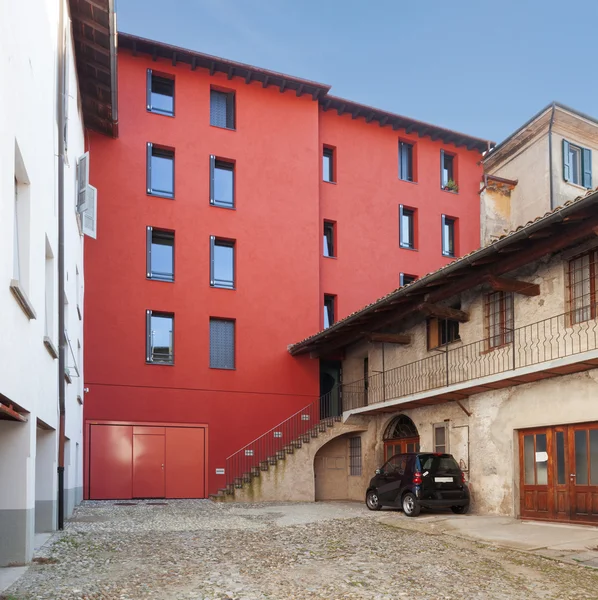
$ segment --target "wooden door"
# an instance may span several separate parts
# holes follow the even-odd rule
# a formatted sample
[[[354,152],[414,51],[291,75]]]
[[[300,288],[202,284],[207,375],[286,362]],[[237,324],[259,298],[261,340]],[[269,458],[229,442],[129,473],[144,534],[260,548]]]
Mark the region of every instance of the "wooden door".
[[[570,516],[572,521],[593,522],[598,522],[598,423],[575,425],[568,427],[568,433],[569,451],[568,455],[569,463]]]
[[[165,441],[164,428],[156,427],[148,427],[143,429],[155,430],[147,433],[134,433],[133,438],[133,498],[165,498]]]
[[[393,455],[400,454],[419,452],[420,449],[419,436],[415,437],[391,440],[385,441],[385,461],[388,461]]]
[[[554,519],[554,500],[551,494],[553,486],[553,475],[551,467],[553,454],[552,449],[552,431],[549,427],[540,429],[520,431],[519,436],[519,443],[521,478],[521,516],[525,518],[542,519]]]

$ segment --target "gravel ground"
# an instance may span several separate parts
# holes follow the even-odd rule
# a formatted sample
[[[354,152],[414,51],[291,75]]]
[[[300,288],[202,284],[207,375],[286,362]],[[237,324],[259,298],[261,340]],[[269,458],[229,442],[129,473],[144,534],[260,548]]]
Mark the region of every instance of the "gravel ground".
[[[398,528],[392,524],[405,517],[397,512],[370,513],[363,505],[348,503],[272,504],[223,504],[206,501],[171,500],[164,504],[140,502],[133,506],[117,505],[111,502],[83,502],[63,532],[55,535],[25,575],[5,595],[12,600],[47,599],[128,600],[317,599],[359,598],[381,600],[401,598],[440,599],[560,600],[598,598],[598,575],[592,570],[450,537],[428,535]]]

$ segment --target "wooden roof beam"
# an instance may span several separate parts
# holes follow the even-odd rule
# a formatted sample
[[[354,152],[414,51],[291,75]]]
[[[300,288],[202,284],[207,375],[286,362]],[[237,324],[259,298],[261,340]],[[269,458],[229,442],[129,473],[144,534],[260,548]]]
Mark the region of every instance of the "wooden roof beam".
[[[412,336],[408,334],[390,333],[370,333],[364,332],[364,334],[370,342],[386,343],[404,345],[408,345],[412,343]]]
[[[499,291],[517,293],[528,296],[536,296],[540,295],[540,285],[524,281],[488,275],[486,279],[493,291]]]
[[[387,115],[383,117],[379,120],[379,125],[380,127],[384,127],[388,121],[389,117]]]
[[[417,310],[424,313],[429,316],[445,319],[448,319],[460,322],[465,322],[469,321],[469,314],[463,311],[453,308],[443,306],[427,302],[423,302],[417,308]]]

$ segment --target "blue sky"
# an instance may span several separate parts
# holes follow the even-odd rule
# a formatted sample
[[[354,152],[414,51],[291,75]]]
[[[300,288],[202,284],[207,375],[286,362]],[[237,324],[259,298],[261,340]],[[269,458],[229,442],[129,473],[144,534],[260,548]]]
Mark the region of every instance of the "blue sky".
[[[595,72],[595,25],[598,15],[597,0],[501,0],[495,3],[482,0],[380,0],[376,2],[325,0],[117,0],[118,30],[332,85],[335,95],[499,142],[554,99],[598,118],[598,78]]]

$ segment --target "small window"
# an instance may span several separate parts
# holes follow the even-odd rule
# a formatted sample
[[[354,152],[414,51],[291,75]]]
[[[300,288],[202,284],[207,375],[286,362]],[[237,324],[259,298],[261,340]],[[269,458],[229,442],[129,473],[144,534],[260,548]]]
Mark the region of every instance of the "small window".
[[[563,139],[563,177],[565,181],[588,188],[592,188],[592,155],[591,150],[572,144]]]
[[[164,75],[158,75],[149,68],[147,71],[147,111],[155,113],[170,116],[174,116],[174,78]]]
[[[400,285],[401,287],[409,284],[417,280],[419,278],[415,275],[412,275],[404,273],[400,273]]]
[[[487,294],[485,300],[486,308],[485,312],[486,324],[486,332],[487,344],[489,348],[499,347],[513,342],[514,328],[514,316],[513,293],[499,291]]]
[[[323,152],[323,180],[326,182],[335,182],[334,171],[334,150],[328,147],[324,147]]]
[[[596,270],[598,258],[598,251],[594,250],[577,256],[568,262],[568,275],[567,280],[568,286],[568,308],[571,324],[579,323],[596,318],[596,301],[597,283]]]
[[[210,368],[219,369],[235,369],[235,322],[232,320],[210,318]]]
[[[361,437],[359,436],[349,437],[349,447],[350,451],[349,455],[350,473],[351,476],[362,476],[362,454]]]
[[[448,440],[448,427],[446,421],[442,423],[433,425],[434,431],[434,452],[438,454],[443,454],[448,453],[449,449]]]
[[[152,143],[147,143],[147,194],[170,198],[174,198],[174,151],[153,145]]]
[[[146,343],[147,351],[146,359],[148,363],[157,364],[174,364],[174,314],[148,310],[146,314],[147,318],[147,339]]]
[[[459,322],[454,320],[448,319],[431,318],[426,321],[427,329],[428,350],[430,350],[438,348],[460,340],[459,326]],[[460,307],[454,307],[460,309]]]
[[[174,232],[157,229],[147,226],[147,278],[161,281],[174,282]]]
[[[323,257],[336,257],[335,250],[335,222],[324,221],[323,242]]]
[[[449,257],[455,257],[455,229],[456,219],[450,218],[442,214],[442,255]]]
[[[335,304],[336,296],[332,295],[324,295],[324,328],[330,327],[335,321]]]
[[[413,249],[415,248],[415,239],[414,234],[415,228],[414,224],[415,218],[415,210],[400,205],[400,247],[404,248]]]
[[[225,92],[212,89],[210,93],[210,124],[213,126],[230,129],[235,129],[235,96],[234,92]]]
[[[413,174],[413,145],[405,142],[399,142],[399,175],[400,179],[411,182],[414,181]]]
[[[211,236],[211,272],[210,285],[214,287],[230,289],[234,289],[235,285],[235,275],[234,271],[235,255],[235,241],[221,239]]]
[[[213,154],[210,158],[210,203],[215,206],[229,208],[234,208],[235,204],[234,199],[234,187],[235,165],[234,163],[218,159]]]
[[[455,156],[441,149],[441,188],[447,190],[457,192],[455,166]]]

